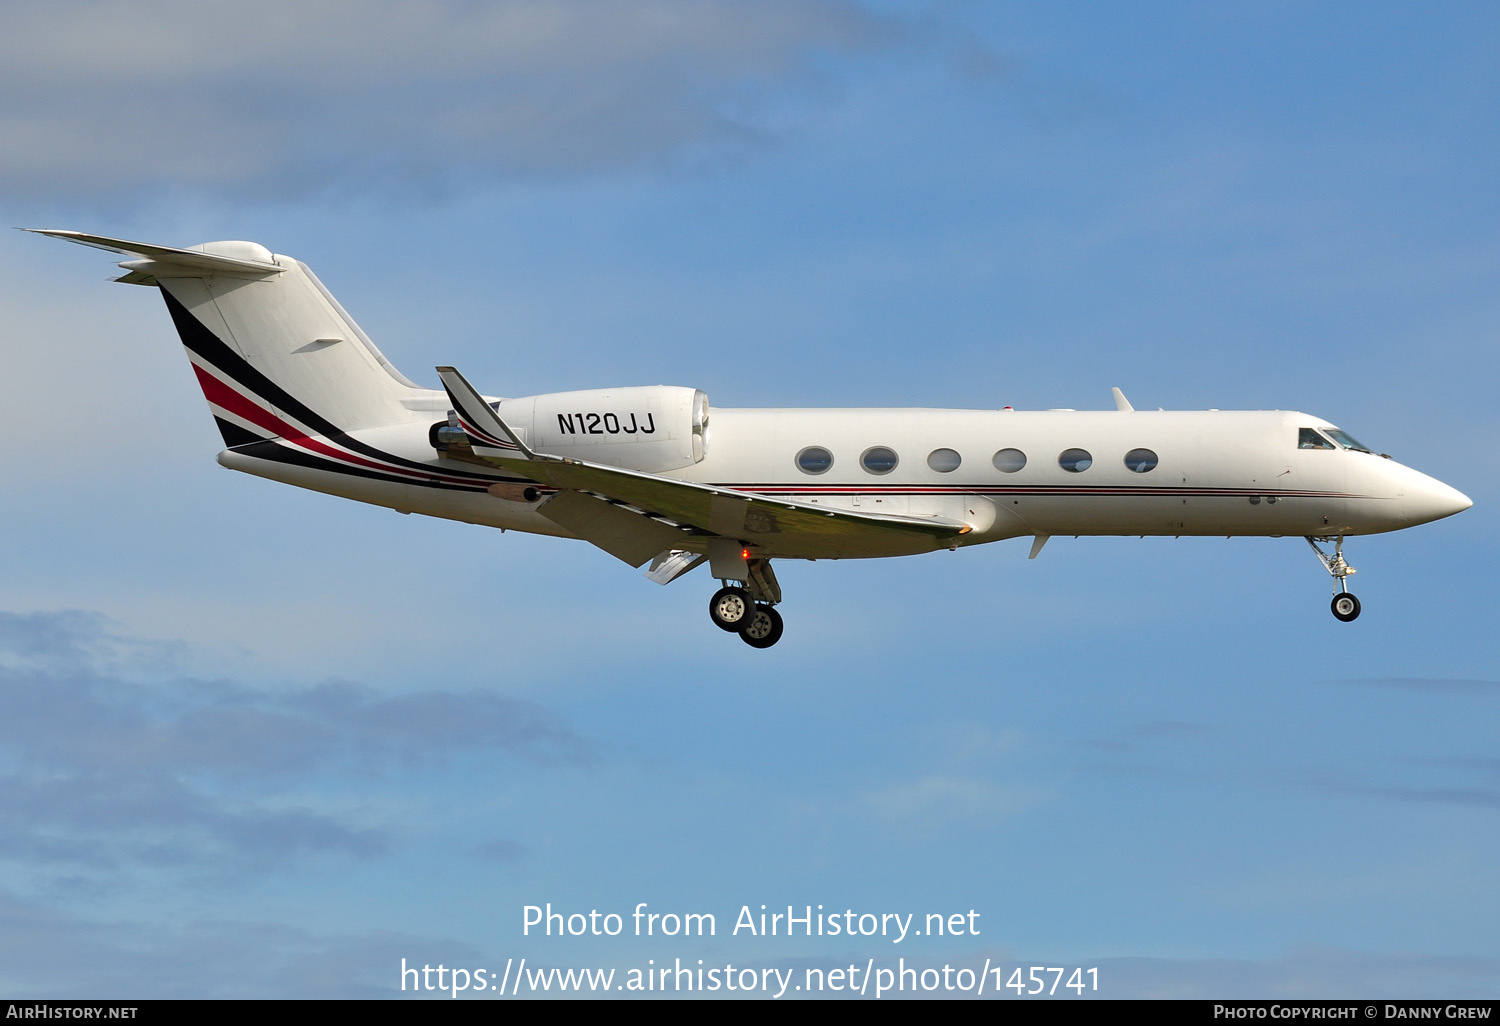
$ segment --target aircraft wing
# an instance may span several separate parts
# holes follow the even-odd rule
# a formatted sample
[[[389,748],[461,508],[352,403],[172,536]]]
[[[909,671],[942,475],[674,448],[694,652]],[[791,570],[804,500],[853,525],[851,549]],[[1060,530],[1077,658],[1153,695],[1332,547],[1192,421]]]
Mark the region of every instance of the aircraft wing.
[[[583,533],[586,539],[629,562],[633,560],[614,550],[614,535],[625,523],[618,514],[628,514],[664,529],[663,519],[679,526],[677,538],[683,540],[690,534],[716,536],[765,547],[770,554],[799,554],[804,551],[844,555],[926,551],[952,546],[973,529],[964,522],[938,517],[908,517],[830,509],[826,507],[577,460],[533,453],[456,369],[439,366],[438,371],[476,455],[497,466],[562,490],[556,502],[571,490],[611,504],[619,513],[597,519],[599,539]],[[632,554],[640,556],[637,566],[667,546],[658,545],[652,553],[639,554],[663,535],[648,530]],[[569,500],[557,512],[577,521],[577,500]],[[537,511],[548,516],[548,502]],[[557,521],[577,533],[572,523]]]

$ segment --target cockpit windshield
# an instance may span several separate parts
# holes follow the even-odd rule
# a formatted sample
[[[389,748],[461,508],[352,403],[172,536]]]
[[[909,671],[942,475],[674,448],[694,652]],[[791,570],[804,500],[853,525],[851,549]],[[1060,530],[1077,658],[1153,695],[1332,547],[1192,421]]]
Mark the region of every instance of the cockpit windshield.
[[[1345,449],[1355,451],[1374,454],[1372,450],[1364,445],[1342,430],[1332,427],[1324,428],[1326,434]]]

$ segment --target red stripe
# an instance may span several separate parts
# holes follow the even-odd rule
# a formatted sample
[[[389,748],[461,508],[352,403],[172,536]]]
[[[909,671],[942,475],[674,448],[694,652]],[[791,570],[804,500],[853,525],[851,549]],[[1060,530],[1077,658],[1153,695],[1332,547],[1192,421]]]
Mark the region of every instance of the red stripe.
[[[442,480],[479,486],[480,482],[444,477],[396,467],[343,452],[262,408],[212,375],[194,362],[193,367],[206,397],[210,402],[280,438],[312,452],[350,464],[419,480]]]
[[[1018,485],[1014,486],[977,484],[946,486],[900,485],[834,486],[776,485],[715,483],[707,486],[769,496],[820,495],[1031,495],[1035,496],[1090,495],[1177,497],[1234,497],[1259,496],[1337,498],[1367,498],[1353,493],[1330,493],[1306,490],[1302,491],[1240,488],[1202,489],[1132,486]]]

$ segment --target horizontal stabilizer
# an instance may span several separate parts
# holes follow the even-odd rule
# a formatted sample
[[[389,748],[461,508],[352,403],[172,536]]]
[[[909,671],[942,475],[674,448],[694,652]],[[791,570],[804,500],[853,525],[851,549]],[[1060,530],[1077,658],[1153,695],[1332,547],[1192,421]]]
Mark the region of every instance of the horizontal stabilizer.
[[[130,272],[121,280],[131,283],[147,284],[148,272],[172,266],[200,272],[213,272],[257,276],[281,273],[284,269],[272,260],[269,251],[254,243],[210,243],[198,248],[184,249],[149,244],[65,230],[39,229],[20,229],[25,231],[48,236],[120,254],[145,258],[158,267],[147,267],[132,261],[121,264]],[[233,248],[242,254],[237,256],[205,251],[207,247]]]

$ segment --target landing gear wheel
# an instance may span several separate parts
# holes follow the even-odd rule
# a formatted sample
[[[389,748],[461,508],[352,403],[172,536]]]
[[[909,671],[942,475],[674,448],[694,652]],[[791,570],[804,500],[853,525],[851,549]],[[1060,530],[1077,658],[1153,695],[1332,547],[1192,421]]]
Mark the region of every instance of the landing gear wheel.
[[[714,594],[709,603],[710,616],[715,625],[728,632],[738,632],[745,626],[754,609],[752,600],[748,592],[736,586],[726,586]]]
[[[1331,603],[1332,614],[1343,623],[1356,620],[1360,612],[1360,603],[1354,595],[1347,592],[1346,578],[1356,572],[1354,568],[1349,566],[1342,553],[1344,537],[1340,535],[1335,538],[1307,536],[1305,540],[1309,543],[1318,559],[1335,581],[1337,589]],[[1332,554],[1319,547],[1319,541],[1326,543],[1334,540],[1335,548]]]
[[[739,633],[743,640],[752,647],[761,648],[770,648],[781,638],[783,631],[783,619],[772,606],[762,604],[755,606],[753,612]]]
[[[1353,621],[1359,616],[1361,608],[1359,601],[1352,593],[1341,593],[1334,597],[1331,604],[1333,615],[1339,620],[1345,622]]]

